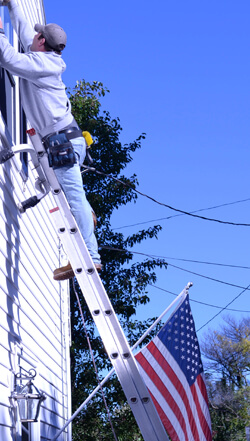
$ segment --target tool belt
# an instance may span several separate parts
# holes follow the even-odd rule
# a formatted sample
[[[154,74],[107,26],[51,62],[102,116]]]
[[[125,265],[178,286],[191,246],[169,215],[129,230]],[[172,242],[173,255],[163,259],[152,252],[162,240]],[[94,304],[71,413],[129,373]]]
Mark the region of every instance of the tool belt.
[[[57,132],[53,133],[42,139],[45,148],[48,154],[49,167],[61,167],[70,165],[74,165],[77,161],[77,157],[72,144],[70,140],[82,136],[81,130],[76,127],[68,127],[70,128]]]

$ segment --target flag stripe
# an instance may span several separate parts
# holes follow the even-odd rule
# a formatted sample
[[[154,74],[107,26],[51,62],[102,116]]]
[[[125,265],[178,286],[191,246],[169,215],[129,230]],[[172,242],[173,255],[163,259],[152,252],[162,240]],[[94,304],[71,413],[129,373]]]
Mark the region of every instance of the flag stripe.
[[[199,424],[199,436],[198,440],[203,441],[205,441],[206,440],[204,432],[202,428],[204,423],[204,418],[200,404],[196,388],[196,381],[191,387],[191,392],[193,396],[194,400],[196,404],[196,409],[197,415],[196,422],[198,426]]]
[[[164,383],[170,380],[171,393],[175,396],[177,393],[178,402],[182,412],[184,408],[187,413],[187,417],[188,423],[192,432],[193,439],[199,439],[198,434],[201,430],[200,426],[195,417],[196,413],[196,406],[188,383],[183,373],[174,359],[160,339],[156,337],[154,340],[158,347],[159,354],[156,354],[160,364],[163,368],[166,376],[164,379]],[[152,341],[148,346],[151,346]]]
[[[177,441],[180,441],[180,439],[174,427],[171,423],[162,407],[159,404],[159,402],[150,392],[152,399],[159,415],[163,423],[164,427],[168,427],[169,428],[168,433],[171,439],[173,439]],[[166,404],[164,402],[164,408],[166,408]]]
[[[186,433],[188,433],[188,441],[194,440],[198,440],[198,431],[195,423],[195,419],[192,412],[193,407],[195,412],[195,406],[192,395],[189,390],[189,385],[186,391],[178,377],[182,375],[178,365],[175,366],[176,362],[172,358],[171,354],[167,354],[170,360],[166,360],[166,348],[158,338],[154,339],[160,347],[160,351],[152,342],[145,348],[142,351],[148,361],[154,368],[156,371],[156,363],[159,363],[157,367],[157,373],[162,380],[165,386],[169,391],[173,401],[173,396],[175,399],[175,405],[172,409],[178,419],[182,416],[185,422],[181,425],[185,424]],[[161,392],[168,403],[168,398],[166,394],[164,394],[161,388]],[[174,364],[174,371],[168,361]],[[152,355],[150,356],[146,350],[147,349]],[[162,353],[162,352],[164,352],[164,357]]]
[[[148,388],[159,415],[172,441],[212,441],[211,426],[206,388],[204,380],[203,369],[198,341],[195,331],[193,318],[189,303],[188,295],[185,296],[156,337],[135,356],[142,376]]]
[[[163,423],[166,428],[168,427],[164,421],[166,416],[167,419],[166,410],[167,409],[163,410],[165,406],[164,402],[167,402],[168,411],[169,413],[168,417],[173,429],[174,426],[171,422],[172,420],[176,428],[176,433],[179,439],[178,433],[181,431],[184,435],[186,441],[188,441],[186,426],[186,423],[183,417],[181,412],[172,396],[169,392],[166,386],[160,378],[158,374],[160,374],[160,366],[156,366],[157,368],[156,370],[152,368],[150,356],[141,353],[136,356],[137,360],[143,368],[143,376],[145,380],[147,386],[153,396],[154,396],[157,403],[162,403],[161,407],[161,411],[157,410]],[[170,408],[171,410],[171,416],[170,413]],[[147,375],[146,377],[145,372]]]
[[[172,394],[175,398],[178,406],[183,414],[185,418],[185,423],[187,427],[189,437],[189,441],[198,439],[198,431],[196,425],[195,420],[192,409],[196,410],[195,409],[195,404],[192,399],[192,395],[189,393],[189,387],[185,388],[183,384],[187,383],[185,377],[183,377],[181,382],[179,377],[183,376],[182,372],[171,355],[170,353],[166,354],[167,351],[165,345],[163,345],[161,341],[156,338],[155,341],[160,346],[160,351],[155,345],[154,351],[155,363],[157,359],[165,374],[164,382],[167,383],[170,390]],[[151,343],[147,346],[152,354],[152,348]],[[171,364],[174,365],[174,370],[171,365]]]
[[[182,371],[179,369],[179,365],[176,366],[176,362],[166,349],[165,345],[163,345],[161,341],[156,338],[155,340],[159,346],[159,350],[156,346],[155,358],[159,361],[160,365],[163,369],[166,376],[165,381],[170,380],[170,384],[172,388],[172,394],[177,394],[179,406],[181,407],[181,409],[187,413],[187,419],[190,429],[193,428],[192,433],[194,439],[197,438],[197,430],[195,424],[194,418],[192,412],[192,408],[194,404],[192,400],[192,396],[189,392],[189,388],[184,388],[186,382],[187,384],[185,377],[180,379],[183,375]]]
[[[197,380],[195,384],[197,396],[200,404],[201,412],[200,416],[199,416],[201,427],[203,431],[206,440],[208,438],[211,433],[211,427],[210,416],[208,408],[208,400],[206,388],[204,381],[203,374],[202,374],[197,377]]]
[[[164,399],[161,394],[161,392],[155,385],[151,377],[144,371],[144,367],[147,361],[144,356],[140,353],[136,355],[136,359],[140,358],[140,362],[142,362],[143,369],[142,371],[142,375],[149,390],[155,404],[160,417],[164,425],[164,427],[168,427],[168,432],[171,438],[173,438],[179,441],[183,438],[184,434],[181,426],[173,411],[169,405]],[[171,423],[173,420],[174,424]],[[170,423],[170,426],[167,424]]]

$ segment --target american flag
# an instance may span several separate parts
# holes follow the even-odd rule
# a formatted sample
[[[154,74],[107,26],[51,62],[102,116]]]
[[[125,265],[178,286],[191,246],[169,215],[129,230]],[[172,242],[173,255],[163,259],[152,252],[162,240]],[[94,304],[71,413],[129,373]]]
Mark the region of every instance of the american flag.
[[[135,356],[139,364],[139,368],[151,395],[153,401],[164,426],[172,441],[212,441],[211,424],[208,406],[208,401],[199,346],[192,314],[189,302],[189,295],[187,293],[155,338]]]

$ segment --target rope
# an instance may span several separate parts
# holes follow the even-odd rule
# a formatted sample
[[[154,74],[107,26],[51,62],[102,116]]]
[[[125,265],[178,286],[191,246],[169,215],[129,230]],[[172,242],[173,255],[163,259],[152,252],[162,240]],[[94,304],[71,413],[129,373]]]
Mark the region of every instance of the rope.
[[[110,425],[115,441],[118,441],[112,422],[109,410],[104,393],[98,373],[91,344],[86,327],[86,323],[85,322],[81,305],[79,297],[75,287],[75,281],[73,277],[73,288],[77,301],[83,325],[85,334],[90,352],[95,371],[97,380],[99,385],[104,403],[108,417],[108,418]]]

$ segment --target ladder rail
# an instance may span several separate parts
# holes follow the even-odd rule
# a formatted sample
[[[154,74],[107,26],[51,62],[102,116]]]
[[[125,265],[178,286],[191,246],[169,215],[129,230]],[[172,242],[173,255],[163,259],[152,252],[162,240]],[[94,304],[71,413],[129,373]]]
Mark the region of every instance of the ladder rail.
[[[116,369],[112,368],[105,377],[100,383],[90,394],[87,398],[78,408],[65,424],[58,432],[54,438],[50,441],[56,441],[60,435],[68,426],[81,411],[91,400],[94,396],[108,380],[112,376]],[[171,303],[155,321],[145,332],[133,346],[130,350],[134,351],[146,337],[156,326],[175,304],[185,297],[187,293],[189,288],[192,286],[192,282],[189,282],[187,286],[183,290]]]
[[[38,156],[39,161],[50,186],[56,205],[50,212],[58,234],[63,244],[65,251],[69,258],[74,272],[85,299],[101,337],[107,353],[115,370],[141,432],[145,441],[168,441],[168,436],[153,403],[148,390],[141,376],[135,359],[107,294],[87,249],[84,241],[79,231],[64,194],[61,189],[53,170],[49,166],[46,152],[39,137],[36,133],[28,131],[31,141]]]
[[[38,175],[39,187],[38,187],[37,183],[35,184],[36,188],[40,190],[44,195],[48,194],[50,190],[50,186],[41,167],[41,165],[36,152],[33,146],[28,144],[19,144],[19,145],[12,147],[12,152],[15,154],[19,153],[23,153],[25,152],[30,154],[34,168],[36,171]],[[41,184],[44,188],[42,190]]]

